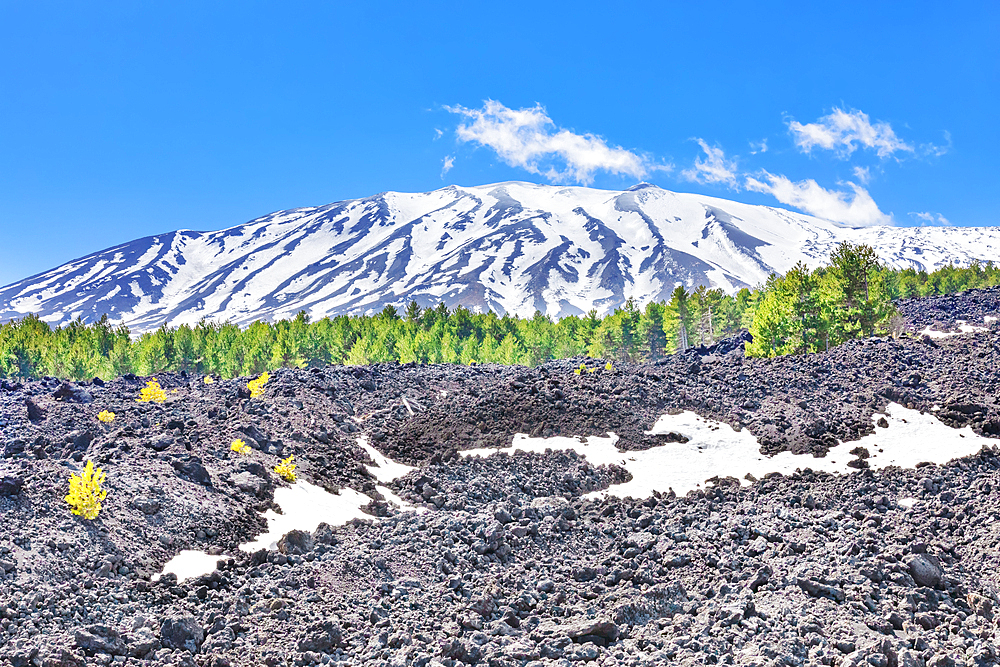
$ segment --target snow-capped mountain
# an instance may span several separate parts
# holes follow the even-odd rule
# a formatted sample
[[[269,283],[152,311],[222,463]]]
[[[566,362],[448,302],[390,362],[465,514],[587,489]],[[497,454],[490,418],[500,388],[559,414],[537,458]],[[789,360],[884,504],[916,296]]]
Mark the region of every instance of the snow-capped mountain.
[[[473,187],[452,186],[426,193],[383,193],[368,198],[278,212],[219,232],[180,231],[152,236],[104,250],[0,289],[0,322],[35,313],[55,326],[80,317],[89,322],[105,314],[136,332],[208,318],[245,324],[253,320],[286,318],[303,309],[313,316],[374,312],[388,304],[455,305],[531,316],[536,309],[553,316],[584,313],[593,308],[604,314],[633,296],[639,303],[667,298],[678,282],[690,287],[702,284],[732,290],[761,283],[772,272],[783,273],[801,259],[811,266],[821,264],[841,240],[869,244],[892,266],[931,269],[947,264],[1000,258],[1000,228],[851,228],[786,210],[668,191],[642,183],[623,192],[511,182]]]

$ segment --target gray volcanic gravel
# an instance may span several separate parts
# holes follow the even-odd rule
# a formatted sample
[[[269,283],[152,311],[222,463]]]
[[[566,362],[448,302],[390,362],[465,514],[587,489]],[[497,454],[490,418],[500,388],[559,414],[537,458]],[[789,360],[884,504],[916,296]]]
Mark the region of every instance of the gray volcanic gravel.
[[[744,360],[738,339],[641,366],[614,362],[614,370],[573,375],[578,359],[536,367],[386,365],[273,372],[263,399],[250,399],[243,379],[205,384],[201,375],[158,374],[169,398],[162,406],[136,403],[144,377],[73,385],[53,379],[0,384],[0,660],[11,665],[313,665],[318,664],[519,667],[549,665],[988,665],[998,663],[996,606],[1000,604],[1000,449],[948,463],[836,476],[804,469],[791,476],[771,475],[744,488],[729,477],[685,497],[588,500],[583,495],[629,479],[624,468],[592,465],[573,451],[462,458],[457,450],[507,445],[518,430],[542,436],[617,433],[625,450],[669,445],[673,437],[644,434],[662,413],[685,408],[751,431],[768,453],[786,450],[822,455],[837,439],[852,440],[872,431],[873,415],[891,401],[936,413],[945,423],[995,438],[1000,432],[997,399],[1000,341],[995,330],[970,336],[862,340],[816,356]],[[371,519],[287,534],[276,550],[245,554],[237,548],[267,528],[260,513],[274,506],[274,463],[292,453],[301,477],[334,493],[348,487],[369,494]],[[73,517],[64,501],[69,474],[89,458],[106,470],[109,494],[98,520]],[[378,493],[361,435],[378,450],[417,469],[387,486],[427,511],[401,513]],[[219,555],[217,572],[179,584],[171,574],[152,581],[167,560],[185,548]],[[957,310],[989,314],[988,290],[953,297]],[[235,437],[251,445],[248,457],[228,450]],[[108,428],[95,419],[102,408],[118,415]]]

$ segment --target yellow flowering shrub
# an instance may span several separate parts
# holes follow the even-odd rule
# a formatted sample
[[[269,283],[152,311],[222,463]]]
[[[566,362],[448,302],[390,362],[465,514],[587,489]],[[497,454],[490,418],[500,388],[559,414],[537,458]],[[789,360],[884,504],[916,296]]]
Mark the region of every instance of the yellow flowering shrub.
[[[204,383],[207,384],[213,384],[215,381],[213,377],[211,376],[205,376],[204,379]]]
[[[157,379],[153,378],[147,382],[146,387],[142,388],[140,392],[140,398],[136,402],[146,402],[163,403],[167,397],[166,393],[159,384]]]
[[[106,410],[102,410],[97,416],[98,420],[106,424],[113,422],[115,418],[115,413],[110,412]]]
[[[613,369],[613,367],[610,361],[607,361],[605,365],[605,370],[610,371],[614,370]]]
[[[294,455],[291,455],[274,467],[274,472],[288,482],[294,482],[296,478],[295,472],[296,464],[292,463]]]
[[[256,379],[248,382],[247,387],[251,393],[251,398],[257,398],[263,395],[264,391],[264,386],[269,380],[269,373],[265,371]]]
[[[250,448],[243,440],[237,439],[232,441],[230,450],[242,455],[249,454]]]
[[[102,484],[107,477],[100,468],[94,469],[93,462],[88,459],[82,475],[71,474],[70,480],[70,492],[64,499],[70,504],[72,513],[89,520],[96,519],[101,509],[101,503],[107,495],[107,491],[102,489]]]

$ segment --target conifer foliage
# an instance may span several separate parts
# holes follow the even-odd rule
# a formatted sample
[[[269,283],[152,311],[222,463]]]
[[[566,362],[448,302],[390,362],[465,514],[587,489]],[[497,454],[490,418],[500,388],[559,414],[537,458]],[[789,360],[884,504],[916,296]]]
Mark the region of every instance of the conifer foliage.
[[[975,263],[968,267],[947,266],[932,272],[887,269],[868,246],[842,243],[832,255],[828,266],[811,270],[800,262],[783,276],[771,275],[763,285],[731,295],[701,286],[691,291],[678,284],[666,302],[650,303],[641,310],[633,300],[602,318],[595,312],[555,320],[537,311],[531,318],[475,312],[460,306],[451,310],[442,303],[425,307],[411,301],[402,312],[389,305],[377,314],[312,319],[303,311],[292,319],[273,322],[258,321],[243,329],[233,324],[202,321],[194,326],[163,327],[133,339],[125,326],[112,326],[106,316],[90,325],[78,320],[55,330],[34,315],[0,325],[0,377],[56,377],[82,380],[97,376],[107,379],[130,373],[148,377],[164,371],[190,371],[226,378],[257,375],[278,367],[315,367],[329,364],[410,363],[488,363],[536,365],[551,359],[584,356],[622,361],[650,361],[696,345],[709,344],[747,327],[754,338],[746,354],[761,357],[822,351],[853,338],[888,332],[893,327],[895,298],[949,294],[972,288],[1000,285],[1000,266]]]

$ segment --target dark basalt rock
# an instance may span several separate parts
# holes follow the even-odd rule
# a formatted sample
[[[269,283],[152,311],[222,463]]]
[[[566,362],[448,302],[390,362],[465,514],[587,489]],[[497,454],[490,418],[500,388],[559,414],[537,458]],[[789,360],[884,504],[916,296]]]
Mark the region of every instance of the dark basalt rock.
[[[199,457],[190,456],[186,456],[178,460],[172,460],[171,464],[179,475],[195,483],[211,486],[211,476]]]
[[[290,555],[302,555],[307,553],[312,550],[314,543],[313,537],[310,533],[299,530],[292,530],[281,538],[277,543],[278,551],[283,554]]]
[[[52,395],[55,399],[62,401],[79,403],[84,404],[88,404],[93,402],[93,396],[87,391],[81,387],[71,385],[67,382],[63,382],[60,386]]]
[[[28,419],[32,422],[38,422],[45,418],[45,411],[39,406],[31,398],[27,398],[25,401]]]
[[[96,653],[104,653],[112,655],[125,655],[125,643],[118,632],[113,628],[102,625],[94,625],[86,628],[75,630],[74,637],[76,646],[92,655]]]
[[[944,575],[940,562],[937,558],[931,555],[921,553],[910,559],[907,563],[908,570],[916,583],[921,586],[936,588],[942,584]]]
[[[577,359],[547,363],[540,368],[387,364],[274,371],[264,399],[238,398],[249,377],[205,385],[199,375],[158,374],[171,399],[161,406],[134,402],[146,378],[130,377],[86,385],[94,404],[52,398],[61,380],[0,384],[0,664],[113,664],[112,654],[157,665],[457,664],[473,666],[724,664],[997,664],[1000,568],[995,517],[1000,501],[1000,448],[953,462],[831,475],[810,470],[811,455],[890,426],[879,411],[891,400],[936,414],[944,423],[995,436],[999,430],[1000,345],[990,332],[925,343],[915,338],[858,340],[824,354],[768,360],[748,359],[726,342],[645,364]],[[639,499],[605,497],[604,491],[630,478],[620,466],[597,466],[573,451],[463,458],[461,449],[510,445],[515,432],[568,436],[617,434],[622,452],[685,441],[685,434],[647,435],[661,414],[682,410],[727,423],[759,438],[766,453],[791,450],[806,454],[797,473],[739,480],[717,476],[683,498],[664,491]],[[370,499],[363,519],[286,534],[274,548],[245,554],[239,547],[265,532],[280,480],[272,471],[277,461],[293,453],[300,478],[334,494],[362,493]],[[107,474],[107,497],[97,520],[72,516],[65,501],[69,474],[90,459]],[[219,569],[187,581],[168,574],[153,581],[166,562],[188,549],[208,552]],[[392,483],[374,479],[360,435],[388,457],[416,468]],[[858,465],[878,460],[876,449],[851,446]],[[386,489],[423,512],[404,512],[387,499]],[[112,428],[95,423],[100,408],[117,413]],[[976,295],[946,302],[971,313]],[[252,446],[244,456],[229,449],[238,437]],[[46,407],[29,421],[28,401]],[[937,309],[932,319],[948,324],[948,312]],[[582,362],[595,372],[572,373]]]

